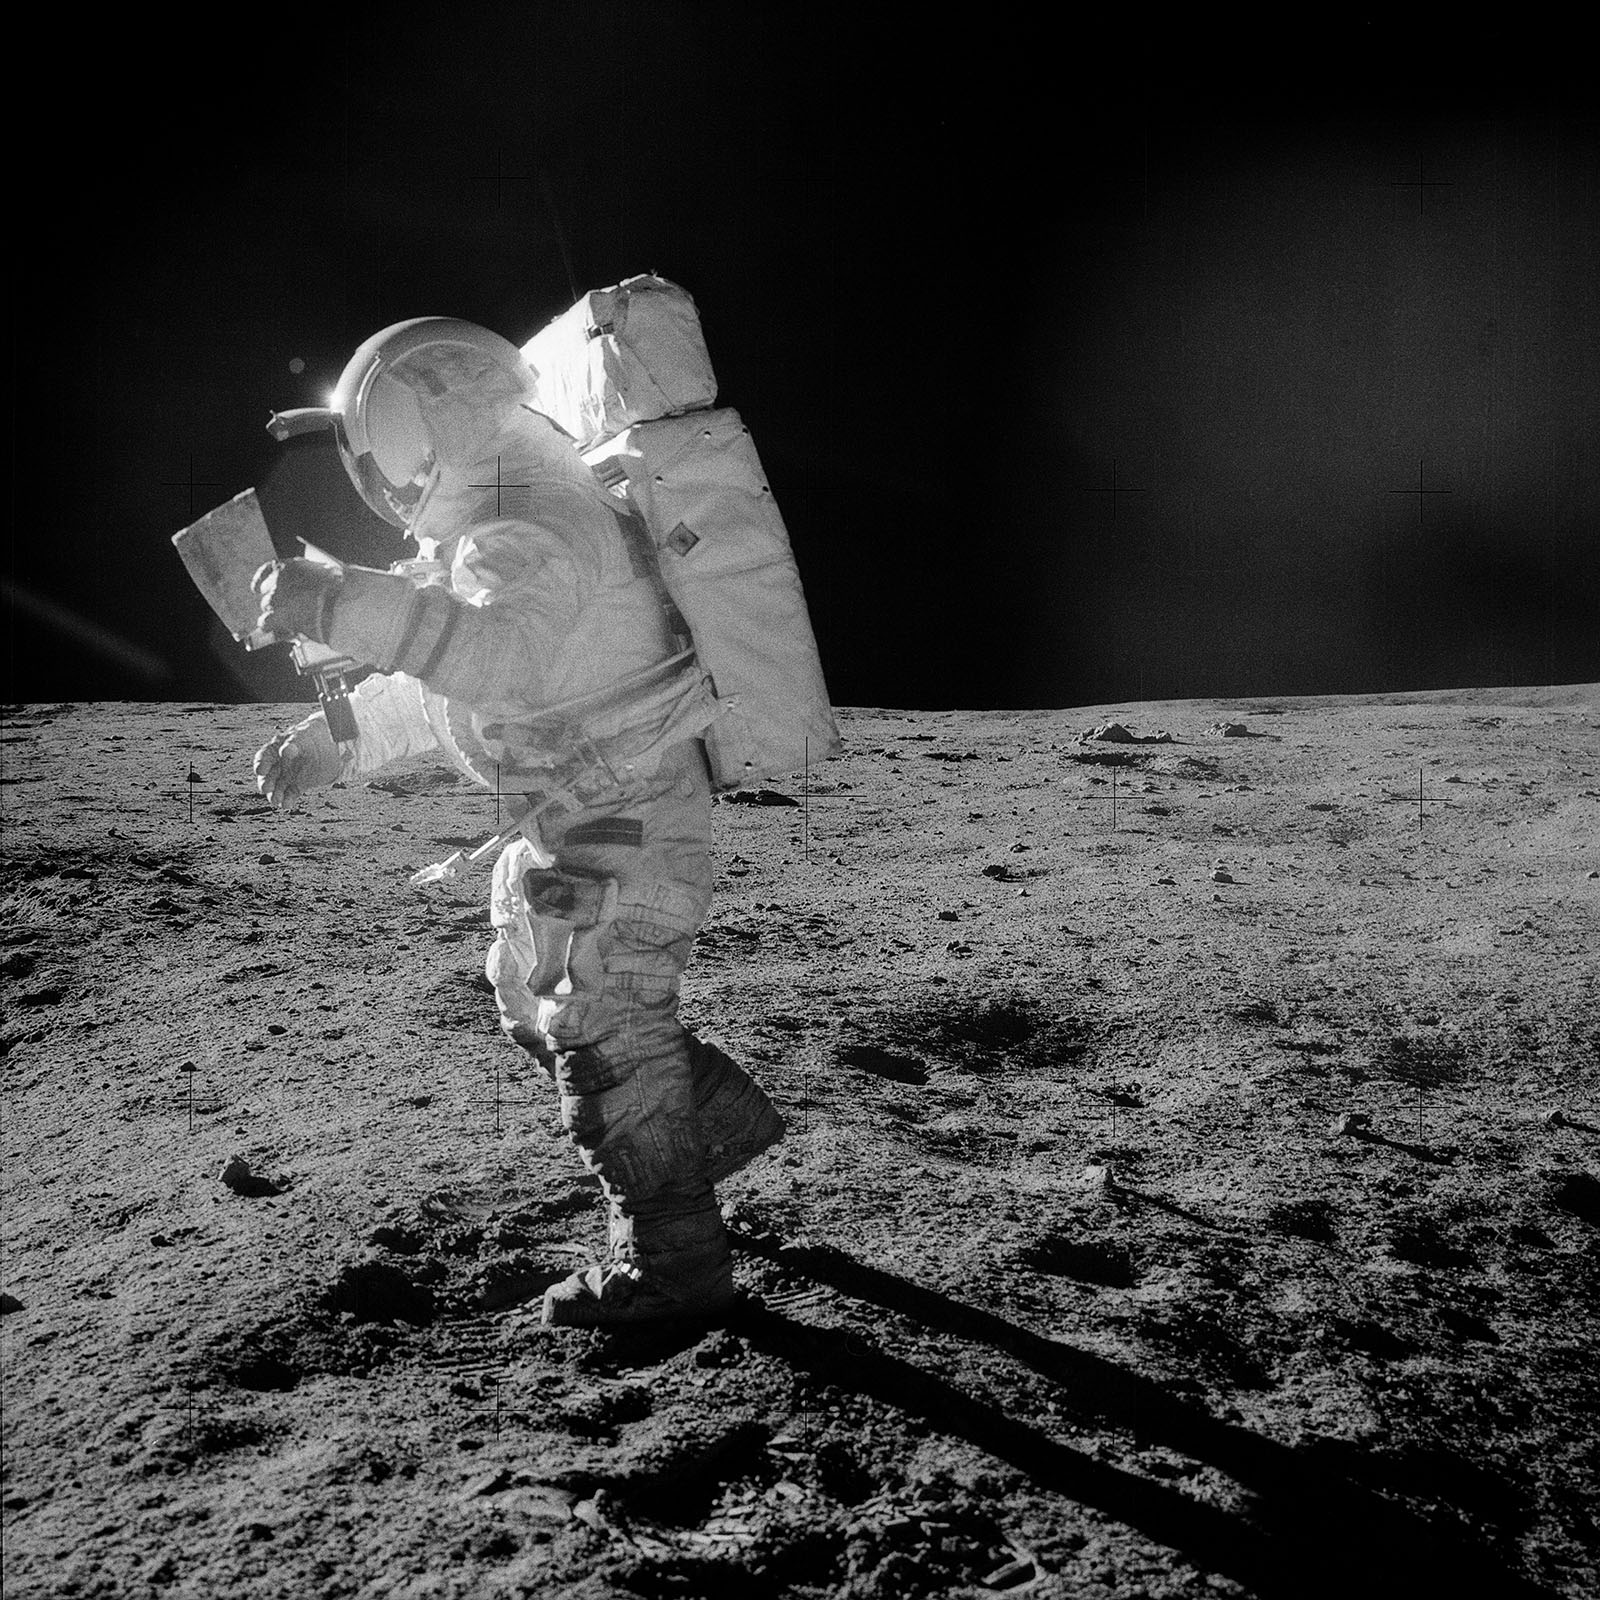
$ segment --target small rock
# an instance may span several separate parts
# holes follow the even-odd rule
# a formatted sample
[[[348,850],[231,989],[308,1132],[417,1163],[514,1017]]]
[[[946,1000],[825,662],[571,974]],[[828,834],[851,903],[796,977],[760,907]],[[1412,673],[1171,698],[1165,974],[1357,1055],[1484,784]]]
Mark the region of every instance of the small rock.
[[[1213,868],[1210,874],[1210,881],[1218,883],[1232,883],[1236,881],[1226,868],[1219,866]]]
[[[1081,737],[1085,740],[1097,740],[1103,742],[1130,743],[1135,741],[1135,737],[1126,726],[1113,720],[1096,726]]]
[[[953,910],[941,910],[937,915],[938,920],[946,922],[954,922],[959,921],[959,916],[957,912]]]
[[[515,1480],[510,1470],[503,1468],[482,1473],[469,1480],[461,1492],[461,1499],[471,1499],[496,1494],[513,1487]]]
[[[526,1483],[520,1473],[517,1482],[513,1484],[514,1498],[510,1505],[518,1516],[529,1516],[562,1522],[568,1520],[572,1513],[572,1507],[578,1496],[575,1492],[552,1484]]]
[[[24,1304],[8,1293],[0,1293],[0,1314],[7,1314],[24,1309]]]
[[[982,1579],[983,1587],[1000,1590],[1011,1589],[1032,1583],[1038,1573],[1033,1560],[1017,1559],[995,1569]]]
[[[1357,1112],[1343,1113],[1330,1125],[1330,1132],[1337,1135],[1357,1135],[1371,1126],[1371,1114]]]
[[[694,1365],[701,1368],[721,1368],[739,1364],[746,1355],[746,1347],[743,1340],[731,1332],[723,1331],[695,1349],[692,1358]]]
[[[280,1194],[280,1188],[270,1180],[253,1172],[243,1157],[233,1156],[225,1165],[220,1175],[221,1182],[233,1192],[246,1197],[260,1197]]]
[[[602,1495],[598,1492],[594,1498],[582,1500],[574,1503],[571,1509],[571,1517],[582,1522],[600,1532],[609,1532],[611,1525],[602,1509]]]
[[[1249,730],[1245,724],[1234,722],[1218,722],[1208,727],[1206,731],[1208,735],[1219,737],[1249,737]]]
[[[1543,1120],[1546,1126],[1557,1128],[1567,1126],[1567,1119],[1565,1113],[1558,1108],[1547,1113]]]
[[[1600,869],[1592,869],[1585,875],[1589,879],[1595,879],[1600,878]]]
[[[1103,1190],[1114,1187],[1114,1175],[1112,1167],[1108,1163],[1087,1165],[1079,1177],[1078,1186],[1089,1190]]]

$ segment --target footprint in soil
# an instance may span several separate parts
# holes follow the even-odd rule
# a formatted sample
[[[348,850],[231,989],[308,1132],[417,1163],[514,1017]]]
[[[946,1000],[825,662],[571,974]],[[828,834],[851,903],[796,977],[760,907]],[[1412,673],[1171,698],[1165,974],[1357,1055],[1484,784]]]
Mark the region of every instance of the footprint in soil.
[[[330,1310],[349,1313],[356,1323],[401,1321],[425,1327],[434,1319],[435,1307],[433,1292],[427,1285],[419,1282],[397,1265],[380,1259],[369,1259],[351,1263],[342,1268],[323,1297]]]
[[[473,1308],[480,1311],[494,1311],[525,1303],[543,1295],[545,1291],[566,1278],[578,1262],[557,1263],[536,1252],[520,1251],[487,1263],[474,1274],[469,1291]]]

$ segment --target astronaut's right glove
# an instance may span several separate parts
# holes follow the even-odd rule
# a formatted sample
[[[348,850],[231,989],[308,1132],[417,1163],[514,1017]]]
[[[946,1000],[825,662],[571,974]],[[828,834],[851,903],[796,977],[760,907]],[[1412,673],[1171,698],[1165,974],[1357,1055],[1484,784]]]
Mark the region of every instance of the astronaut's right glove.
[[[257,788],[274,808],[290,810],[305,791],[330,785],[343,775],[343,755],[329,732],[325,718],[319,713],[277,735],[257,752],[254,762]]]
[[[256,627],[284,638],[298,635],[326,644],[332,624],[333,608],[342,587],[341,573],[320,563],[302,558],[266,563],[252,577],[252,586],[263,606]]]

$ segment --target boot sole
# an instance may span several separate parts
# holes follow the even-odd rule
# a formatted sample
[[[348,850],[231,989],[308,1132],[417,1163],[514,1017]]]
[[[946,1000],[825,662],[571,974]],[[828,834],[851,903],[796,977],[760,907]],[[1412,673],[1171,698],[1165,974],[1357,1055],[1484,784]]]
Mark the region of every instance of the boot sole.
[[[591,1303],[547,1302],[541,1307],[540,1322],[541,1327],[599,1328],[675,1325],[680,1326],[714,1325],[726,1320],[738,1304],[738,1296],[734,1293],[727,1301],[711,1305],[692,1307],[668,1304],[660,1308],[640,1309],[605,1308]]]

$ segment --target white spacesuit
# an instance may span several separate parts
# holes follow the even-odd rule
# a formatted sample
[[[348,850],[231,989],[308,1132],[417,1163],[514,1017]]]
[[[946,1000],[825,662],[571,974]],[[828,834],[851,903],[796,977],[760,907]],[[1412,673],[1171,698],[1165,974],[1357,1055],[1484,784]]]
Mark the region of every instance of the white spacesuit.
[[[419,557],[385,572],[294,559],[259,573],[263,628],[307,636],[379,669],[352,696],[359,737],[338,747],[319,713],[271,741],[257,755],[258,785],[274,804],[289,805],[300,791],[438,748],[478,781],[530,797],[538,810],[496,865],[490,915],[498,934],[486,964],[506,1033],[540,1062],[559,1088],[562,1122],[611,1205],[610,1259],[551,1288],[543,1304],[546,1323],[586,1325],[722,1312],[734,1298],[731,1257],[712,1185],[782,1137],[784,1124],[761,1089],[720,1050],[689,1033],[677,1019],[679,980],[711,898],[710,787],[701,734],[716,708],[653,566],[654,556],[561,431],[527,405],[531,390],[515,347],[484,329],[447,319],[419,319],[380,332],[351,359],[326,413],[287,413],[279,434],[332,424],[351,479],[373,509],[417,540]]]

